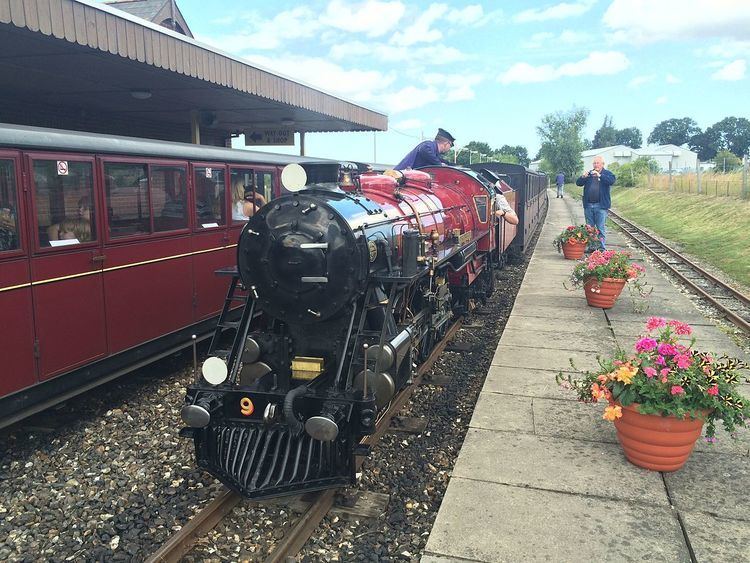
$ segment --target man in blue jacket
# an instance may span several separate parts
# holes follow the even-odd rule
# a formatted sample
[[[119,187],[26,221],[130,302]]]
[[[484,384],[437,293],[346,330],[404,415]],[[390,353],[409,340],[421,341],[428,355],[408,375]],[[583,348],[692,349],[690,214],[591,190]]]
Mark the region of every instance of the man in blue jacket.
[[[604,169],[604,160],[602,156],[598,155],[593,158],[593,169],[586,172],[576,180],[576,185],[584,187],[583,196],[583,203],[586,223],[597,228],[600,233],[600,241],[599,245],[589,243],[589,247],[593,250],[606,250],[606,229],[605,225],[608,210],[611,206],[610,188],[617,178],[611,171]]]
[[[409,168],[418,168],[424,166],[449,164],[441,158],[440,155],[448,152],[454,143],[455,139],[452,135],[440,127],[434,141],[424,141],[417,145],[413,150],[408,153],[398,165],[393,168],[396,170],[403,170]]]

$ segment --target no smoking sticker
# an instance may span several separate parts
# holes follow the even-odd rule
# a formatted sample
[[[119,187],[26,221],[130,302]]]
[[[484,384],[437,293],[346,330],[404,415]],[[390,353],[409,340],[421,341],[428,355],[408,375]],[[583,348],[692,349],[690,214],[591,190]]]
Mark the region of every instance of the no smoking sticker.
[[[60,176],[64,176],[68,175],[68,162],[66,161],[57,161],[57,174]]]

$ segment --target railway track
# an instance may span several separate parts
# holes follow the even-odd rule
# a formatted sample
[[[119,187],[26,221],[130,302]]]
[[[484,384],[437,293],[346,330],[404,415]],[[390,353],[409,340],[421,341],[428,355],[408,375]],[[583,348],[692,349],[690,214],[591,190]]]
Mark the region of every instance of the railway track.
[[[190,551],[197,541],[212,529],[243,500],[242,496],[226,488],[218,496],[199,512],[182,528],[146,560],[147,563],[166,563],[177,562]],[[313,494],[309,507],[283,539],[265,559],[265,563],[279,563],[296,554],[304,545],[334,504],[335,497],[339,489],[327,489]],[[363,439],[361,443],[372,446],[388,431],[391,420],[409,400],[415,390],[420,384],[423,377],[430,369],[450,341],[461,327],[463,319],[458,319],[448,330],[445,336],[437,345],[426,361],[421,364],[413,381],[394,398],[389,407],[378,419],[375,433]],[[361,465],[365,458],[357,458],[357,470]],[[265,501],[253,501],[253,504],[260,506]]]
[[[750,297],[736,290],[714,276],[662,241],[610,210],[609,218],[617,225],[638,245],[671,271],[677,278],[695,292],[708,301],[722,313],[728,321],[733,323],[750,336]]]

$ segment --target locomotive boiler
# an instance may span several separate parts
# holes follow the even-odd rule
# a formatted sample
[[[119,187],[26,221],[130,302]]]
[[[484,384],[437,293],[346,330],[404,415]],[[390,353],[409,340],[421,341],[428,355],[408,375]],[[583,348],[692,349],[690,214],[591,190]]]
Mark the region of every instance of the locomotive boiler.
[[[239,238],[236,265],[248,298],[230,351],[207,358],[198,381],[189,386],[181,415],[187,425],[182,434],[193,437],[198,464],[233,489],[252,499],[338,486],[354,481],[355,456],[368,453],[361,439],[374,432],[378,416],[411,378],[417,365],[426,358],[447,329],[453,316],[467,309],[472,299],[483,299],[493,290],[493,269],[502,250],[499,241],[512,239],[493,212],[496,187],[474,171],[448,167],[388,174],[360,173],[350,169],[323,170],[290,165],[281,176],[290,193],[268,203],[248,221]]]

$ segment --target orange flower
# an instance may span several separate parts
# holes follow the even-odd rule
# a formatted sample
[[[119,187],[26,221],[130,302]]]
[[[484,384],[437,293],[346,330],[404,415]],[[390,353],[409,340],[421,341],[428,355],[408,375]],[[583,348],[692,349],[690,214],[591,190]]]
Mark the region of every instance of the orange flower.
[[[631,384],[633,378],[636,374],[638,370],[638,367],[633,367],[630,363],[626,363],[620,367],[615,371],[615,379],[626,384]]]
[[[622,417],[622,409],[620,405],[610,406],[606,407],[603,416],[604,420],[613,421],[617,419]]]

